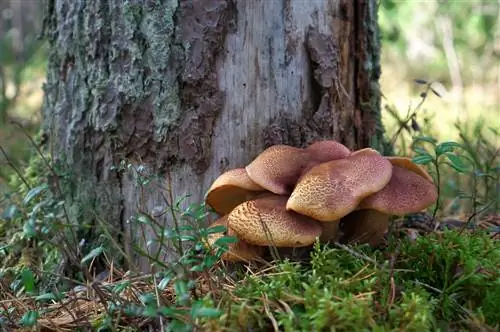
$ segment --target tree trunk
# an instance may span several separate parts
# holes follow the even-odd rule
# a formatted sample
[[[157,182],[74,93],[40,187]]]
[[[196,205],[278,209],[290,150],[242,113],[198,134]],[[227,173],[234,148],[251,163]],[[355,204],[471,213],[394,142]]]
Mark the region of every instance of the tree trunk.
[[[165,210],[164,190],[156,189],[140,190],[136,177],[113,168],[125,160],[147,174],[157,174],[177,198],[190,194],[185,204],[200,201],[213,180],[224,170],[245,165],[267,146],[281,143],[300,147],[319,139],[334,138],[351,148],[371,146],[381,150],[383,129],[380,123],[379,94],[379,44],[375,0],[269,0],[251,1],[211,0],[149,1],[96,0],[90,1],[50,0],[47,5],[44,32],[51,46],[44,106],[44,129],[49,135],[52,154],[72,171],[75,189],[69,199],[71,218],[80,223],[94,222],[104,219],[125,232],[126,236],[117,238],[130,249],[130,242],[144,241],[135,223],[130,222],[139,210],[160,211]],[[164,218],[168,227],[172,227],[172,218]],[[144,236],[149,240],[153,235],[149,233]]]

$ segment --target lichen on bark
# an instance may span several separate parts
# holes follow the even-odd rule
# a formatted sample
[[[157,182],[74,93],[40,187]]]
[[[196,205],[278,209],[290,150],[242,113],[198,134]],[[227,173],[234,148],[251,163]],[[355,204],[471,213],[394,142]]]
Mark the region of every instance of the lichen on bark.
[[[223,105],[224,95],[218,89],[214,62],[223,46],[225,35],[232,27],[232,1],[211,1],[208,7],[206,1],[146,1],[98,0],[87,2],[61,1],[51,0],[47,2],[44,24],[44,35],[51,47],[43,107],[44,131],[50,134],[51,149],[55,155],[55,162],[62,162],[70,166],[77,190],[69,194],[72,214],[76,221],[88,221],[103,217],[118,226],[129,216],[123,216],[124,182],[133,181],[121,175],[116,169],[122,159],[145,164],[155,173],[178,164],[188,163],[200,174],[206,169],[210,152],[211,128]]]

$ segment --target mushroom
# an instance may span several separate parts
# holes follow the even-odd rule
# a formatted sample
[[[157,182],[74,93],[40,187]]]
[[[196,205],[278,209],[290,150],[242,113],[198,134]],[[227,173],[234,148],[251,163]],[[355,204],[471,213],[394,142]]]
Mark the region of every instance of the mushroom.
[[[250,244],[243,240],[239,239],[238,238],[238,242],[229,244],[228,249],[221,257],[221,259],[227,261],[231,262],[244,261],[249,261],[257,259],[264,254],[265,248],[263,247]],[[232,236],[236,236],[232,230],[228,226],[227,215],[218,219],[210,225],[210,227],[221,226],[225,226],[227,229],[226,234],[220,233],[215,233],[209,234],[207,241],[212,248],[217,240],[225,235]]]
[[[253,160],[250,164],[246,166],[246,170],[250,178],[256,183],[262,187],[278,195],[288,195],[303,169],[308,163],[309,154],[302,149],[284,145],[275,145],[266,149]]]
[[[413,162],[411,158],[403,157],[399,157],[393,156],[391,157],[386,157],[393,165],[408,169],[418,174],[426,179],[430,182],[433,183],[433,179],[425,169],[421,166]]]
[[[422,168],[412,162],[410,158],[396,157],[387,157],[387,159],[393,166],[392,176],[388,184],[380,191],[364,199],[358,206],[359,210],[352,213],[343,218],[341,222],[344,241],[367,242],[374,246],[380,243],[389,224],[390,215],[402,215],[418,212],[433,204],[437,199],[437,190],[429,174]]]
[[[314,143],[305,148],[305,151],[308,152],[315,162],[320,163],[335,160],[346,158],[351,152],[347,147],[336,141],[332,140],[322,140]]]
[[[316,221],[308,217],[299,214],[295,212],[286,210],[287,196],[269,195],[244,202],[236,207],[228,216],[228,222],[229,228],[235,232],[238,237],[251,244],[263,246],[288,247],[301,247],[308,246],[314,243],[316,238],[320,236],[322,231],[321,225]]]
[[[371,153],[360,153],[349,157],[320,164],[312,168],[302,176],[287,202],[286,208],[323,222],[332,222],[340,219],[354,210],[363,199],[377,192],[386,186],[390,182],[392,171],[392,166],[390,162],[380,155]]]
[[[264,189],[251,180],[244,168],[237,168],[228,171],[219,176],[213,183],[207,193],[205,201],[210,206],[220,215],[225,215],[231,212],[236,206],[245,201],[254,198],[261,194],[265,193],[265,189]]]
[[[364,148],[362,149],[361,149],[354,151],[350,154],[350,156],[363,155],[374,155],[381,156],[381,155],[377,150],[370,148]]]
[[[345,216],[340,222],[340,231],[342,234],[340,241],[342,242],[355,243],[368,243],[372,246],[376,246],[379,245],[388,227],[389,223],[390,215],[371,209],[366,209],[364,210],[356,210]]]
[[[392,176],[389,182],[383,189],[372,195],[364,199],[359,205],[359,209],[373,209],[391,215],[402,215],[419,212],[436,202],[438,196],[436,186],[429,180],[430,176],[426,177],[421,175],[422,168],[418,172],[414,171],[415,167],[410,164],[405,167],[401,167],[407,162],[401,162],[397,160],[389,160],[393,166]]]
[[[286,195],[291,193],[297,181],[302,174],[313,166],[323,162],[339,159],[346,157],[350,154],[350,150],[338,142],[329,140],[331,141],[318,141],[303,149],[285,145],[275,145],[268,148],[256,157],[246,168],[247,173],[252,180],[263,188],[279,195]]]

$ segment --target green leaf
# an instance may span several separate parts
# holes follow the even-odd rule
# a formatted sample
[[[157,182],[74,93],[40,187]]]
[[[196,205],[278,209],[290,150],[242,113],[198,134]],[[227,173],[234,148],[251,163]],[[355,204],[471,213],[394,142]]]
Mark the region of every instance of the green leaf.
[[[23,233],[26,238],[32,238],[36,236],[36,220],[32,217],[31,216],[23,225]]]
[[[458,143],[450,141],[449,142],[445,142],[441,143],[436,146],[436,153],[437,155],[441,155],[452,151],[457,148],[462,148],[462,146]]]
[[[190,195],[187,195],[183,196],[177,199],[174,205],[175,205],[176,208],[180,208],[180,206],[184,200],[185,200],[190,197]]]
[[[196,237],[191,235],[182,235],[178,238],[180,238],[180,240],[184,242],[185,241],[196,241]]]
[[[142,224],[151,225],[151,220],[147,215],[141,214],[137,217],[137,222],[141,223]]]
[[[187,312],[186,311],[185,309],[178,309],[170,307],[168,307],[162,306],[158,308],[158,313],[159,313],[164,316],[169,317],[174,317],[178,315],[183,315]]]
[[[154,295],[150,293],[140,294],[139,298],[142,303],[147,306],[152,305],[156,303],[156,299]]]
[[[423,79],[415,79],[414,82],[421,85],[425,85],[429,83],[425,80]]]
[[[19,211],[18,207],[14,204],[13,204],[11,205],[10,205],[4,210],[2,214],[2,218],[8,221],[10,221],[16,218],[16,217],[19,213]]]
[[[101,246],[94,249],[81,260],[81,262],[82,264],[93,259],[103,253],[104,249],[102,246]]]
[[[192,272],[202,272],[204,269],[203,265],[201,264],[197,265],[195,265],[190,268],[189,270]]]
[[[413,150],[418,154],[426,155],[430,155],[426,150],[420,147],[414,147]]]
[[[159,282],[158,286],[157,286],[159,290],[163,291],[168,285],[172,279],[170,276],[166,276]]]
[[[231,236],[223,236],[215,241],[214,246],[224,246],[228,244],[235,243],[239,242],[238,241],[237,237]]]
[[[192,317],[195,318],[199,318],[203,317],[208,318],[217,318],[221,316],[222,312],[218,309],[205,307],[200,307],[202,308],[193,308]]]
[[[31,189],[26,195],[23,201],[23,203],[24,205],[28,205],[31,200],[32,200],[48,188],[47,184],[42,184],[44,185],[41,185]]]
[[[432,156],[428,154],[424,155],[418,155],[412,158],[412,161],[417,164],[424,164],[422,165],[428,164],[434,160],[433,156]]]
[[[215,265],[216,262],[217,264],[218,258],[218,257],[214,255],[208,255],[204,258],[203,262],[203,266],[206,268],[209,268]]]
[[[174,283],[174,291],[177,296],[181,296],[187,293],[188,292],[188,288],[186,283],[185,281],[181,279],[177,279]]]
[[[115,293],[119,294],[123,292],[125,290],[130,286],[130,282],[131,281],[127,280],[123,282],[121,282],[117,284],[113,287],[113,293]]]
[[[21,277],[24,288],[27,293],[33,293],[35,289],[35,280],[33,272],[29,269],[25,269],[24,268],[21,274]]]
[[[214,226],[207,229],[207,234],[222,233],[226,231],[228,227],[221,225],[218,226]]]
[[[427,136],[417,136],[413,138],[414,142],[416,142],[421,141],[430,143],[434,145],[436,144],[437,140],[431,137]]]
[[[442,97],[440,93],[439,93],[434,89],[431,87],[430,88],[431,90],[436,96],[441,98]]]
[[[466,173],[468,170],[467,166],[464,161],[462,157],[449,153],[447,153],[446,156],[450,162],[451,163],[446,163],[449,165],[457,171],[457,172],[462,173]]]
[[[148,306],[143,310],[142,315],[146,317],[156,317],[157,313],[157,311],[156,307],[152,306]]]
[[[36,323],[39,316],[39,312],[30,310],[23,315],[20,321],[21,325],[25,326],[26,327],[30,327],[35,326]]]

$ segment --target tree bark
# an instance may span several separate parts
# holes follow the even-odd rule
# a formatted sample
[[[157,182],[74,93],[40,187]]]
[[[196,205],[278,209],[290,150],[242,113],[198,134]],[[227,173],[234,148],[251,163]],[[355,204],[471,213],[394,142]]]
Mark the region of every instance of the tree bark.
[[[79,223],[105,219],[127,235],[117,239],[129,248],[131,243],[142,242],[136,224],[130,221],[140,209],[147,211],[162,211],[167,208],[163,189],[139,189],[136,177],[112,168],[124,160],[149,174],[157,174],[176,197],[191,195],[183,204],[200,201],[213,180],[225,170],[246,165],[266,147],[274,144],[305,145],[319,139],[334,138],[351,148],[371,146],[381,150],[383,130],[380,119],[378,78],[380,74],[376,0],[269,0],[251,1],[211,0],[149,1],[97,0],[89,1],[51,0],[47,2],[44,33],[51,46],[43,111],[44,129],[50,136],[50,147],[56,161],[63,162],[71,171],[74,189],[68,201],[72,218]],[[167,227],[172,227],[172,218],[164,218]],[[149,233],[144,236],[149,240],[153,235]]]

